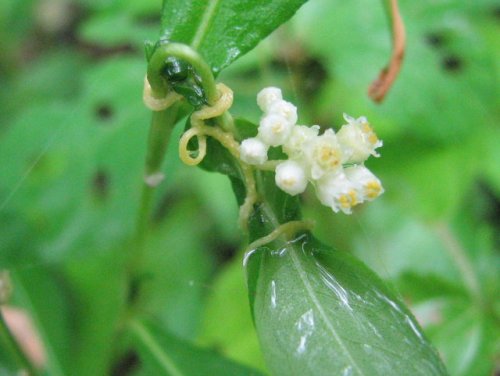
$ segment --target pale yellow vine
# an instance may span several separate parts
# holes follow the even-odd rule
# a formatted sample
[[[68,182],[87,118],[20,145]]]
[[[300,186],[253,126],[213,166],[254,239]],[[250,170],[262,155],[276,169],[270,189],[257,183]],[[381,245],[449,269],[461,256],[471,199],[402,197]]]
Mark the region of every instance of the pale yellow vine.
[[[144,79],[143,97],[143,101],[146,107],[153,111],[161,111],[166,109],[170,106],[177,101],[183,99],[182,95],[179,94],[173,91],[169,92],[166,97],[162,98],[158,98],[154,97],[152,93],[152,89],[146,75]]]
[[[253,205],[257,200],[257,191],[252,167],[240,160],[240,145],[234,138],[232,133],[224,131],[220,128],[206,125],[204,121],[222,116],[231,106],[233,102],[233,94],[232,89],[221,83],[216,86],[220,96],[216,103],[211,106],[205,106],[191,115],[191,128],[182,135],[179,145],[179,155],[181,160],[188,165],[194,166],[201,163],[206,154],[206,136],[214,138],[223,146],[239,161],[246,188],[246,197],[240,209],[239,222],[242,229],[247,227],[248,218],[251,212]],[[189,142],[193,137],[197,137],[198,141],[198,149],[195,157],[191,156],[193,152],[188,149]]]
[[[247,246],[245,253],[247,255],[251,253],[260,247],[269,243],[275,240],[281,236],[285,236],[287,241],[292,240],[293,238],[298,232],[303,231],[310,230],[314,227],[314,223],[311,221],[290,221],[279,226],[269,234],[256,240]]]

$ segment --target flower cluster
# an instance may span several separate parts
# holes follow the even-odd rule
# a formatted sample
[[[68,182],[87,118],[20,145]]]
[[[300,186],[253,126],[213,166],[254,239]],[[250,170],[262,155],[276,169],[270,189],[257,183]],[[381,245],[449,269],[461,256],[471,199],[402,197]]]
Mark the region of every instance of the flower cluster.
[[[240,151],[241,159],[248,164],[261,165],[267,161],[268,148],[280,146],[288,159],[277,164],[275,179],[277,186],[290,195],[296,195],[304,192],[309,181],[315,186],[317,196],[321,203],[332,208],[334,212],[342,211],[347,214],[351,213],[352,207],[365,201],[371,201],[384,192],[380,180],[362,164],[371,155],[376,157],[380,155],[374,150],[383,145],[364,116],[356,119],[344,114],[346,122],[336,134],[331,128],[320,134],[320,127],[316,125],[311,126],[297,125],[297,108],[292,104],[283,100],[280,88],[269,87],[262,90],[257,96],[257,103],[264,113],[260,121],[257,136],[242,141]]]

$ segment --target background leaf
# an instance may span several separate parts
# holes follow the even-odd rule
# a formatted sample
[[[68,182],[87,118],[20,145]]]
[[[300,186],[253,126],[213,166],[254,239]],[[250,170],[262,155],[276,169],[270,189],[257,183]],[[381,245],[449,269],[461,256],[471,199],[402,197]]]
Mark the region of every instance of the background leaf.
[[[206,306],[203,324],[199,342],[203,345],[215,348],[224,355],[244,364],[251,365],[261,370],[266,371],[248,302],[247,288],[243,272],[242,257],[238,256],[222,270],[214,281]]]
[[[239,365],[220,356],[212,352],[195,347],[174,337],[159,326],[153,323],[134,322],[131,331],[134,345],[138,348],[144,368],[145,374],[166,375],[170,376],[195,375],[216,375],[257,376],[261,375],[259,372]]]
[[[13,305],[27,309],[39,333],[47,359],[46,371],[52,376],[65,376],[70,370],[70,359],[67,355],[67,349],[71,346],[69,334],[70,328],[70,315],[67,303],[68,292],[59,283],[62,279],[60,273],[49,267],[30,267],[12,271],[12,280],[16,290],[14,297]]]

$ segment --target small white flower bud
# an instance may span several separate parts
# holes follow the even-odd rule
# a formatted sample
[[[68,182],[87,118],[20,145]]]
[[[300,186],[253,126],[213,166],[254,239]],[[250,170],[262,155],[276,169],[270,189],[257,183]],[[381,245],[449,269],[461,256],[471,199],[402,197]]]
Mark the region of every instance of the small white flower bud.
[[[340,172],[326,175],[316,182],[316,194],[318,198],[323,205],[328,206],[335,212],[342,211],[346,214],[352,214],[352,207],[362,202],[359,198],[359,195],[354,184],[345,175],[342,171]]]
[[[342,168],[342,151],[337,141],[336,135],[332,129],[329,129],[320,136],[312,138],[304,144],[304,153],[306,157],[307,164],[311,167],[310,175],[313,180],[320,179],[323,175],[337,172],[338,170]]]
[[[381,195],[384,191],[380,181],[369,169],[364,166],[363,165],[350,167],[345,169],[345,174],[349,181],[356,186],[359,193],[362,201],[366,200],[371,201]]]
[[[268,110],[268,114],[275,114],[281,116],[287,120],[291,125],[296,125],[298,118],[296,105],[295,107],[292,103],[285,101],[281,100],[275,102],[271,104]]]
[[[240,148],[240,159],[249,164],[256,165],[262,164],[267,161],[267,154],[268,146],[258,138],[249,138],[242,141]]]
[[[268,112],[270,106],[274,103],[282,100],[282,93],[280,89],[275,87],[268,87],[261,90],[257,95],[257,103],[260,109],[264,112]]]
[[[374,150],[382,145],[382,141],[379,140],[365,117],[362,117],[355,119],[344,113],[344,117],[348,124],[342,126],[340,130],[337,133],[337,138],[343,150],[344,157],[343,160],[344,163],[362,163],[371,155],[378,157],[380,155]]]
[[[292,160],[288,160],[284,162],[279,164],[276,168],[275,182],[278,187],[287,193],[293,196],[304,192],[307,186],[308,181],[304,170],[302,166],[298,163]]]
[[[270,114],[265,116],[261,119],[260,124],[258,130],[258,136],[262,141],[268,145],[273,146],[278,146],[283,144],[288,138],[294,125],[289,122],[282,116],[275,114]]]
[[[320,127],[318,125],[314,125],[311,127],[300,125],[293,127],[290,136],[283,146],[283,151],[291,158],[297,158],[303,155],[303,147],[306,142],[310,142],[313,138],[317,137],[319,132]]]

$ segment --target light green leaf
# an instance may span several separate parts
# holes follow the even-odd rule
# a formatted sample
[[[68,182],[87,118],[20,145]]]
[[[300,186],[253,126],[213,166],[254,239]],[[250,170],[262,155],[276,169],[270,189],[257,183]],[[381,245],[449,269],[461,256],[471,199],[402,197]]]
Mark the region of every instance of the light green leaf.
[[[73,344],[68,350],[72,360],[72,375],[79,376],[105,375],[109,370],[113,353],[113,342],[116,338],[116,328],[125,308],[126,294],[125,274],[121,255],[112,253],[104,256],[74,260],[64,265],[64,273],[66,277],[66,284],[71,292],[72,322],[71,340]],[[106,283],[102,282],[102,276],[106,276]]]
[[[14,289],[13,304],[18,305],[27,310],[33,321],[43,344],[47,359],[46,372],[52,376],[64,376],[69,373],[70,365],[70,318],[67,303],[64,299],[67,293],[58,282],[57,274],[49,266],[40,266],[36,267],[28,267],[11,271]]]
[[[211,290],[206,307],[201,335],[199,339],[202,344],[218,349],[224,355],[241,363],[256,366],[261,369],[265,369],[263,360],[248,304],[244,274],[241,257],[236,257],[233,261],[218,273]]]
[[[152,315],[175,336],[185,339],[190,339],[194,338],[201,321],[202,305],[202,298],[208,278],[213,269],[214,260],[204,247],[203,240],[209,229],[209,221],[198,224],[195,231],[193,227],[200,215],[200,206],[188,195],[168,207],[167,217],[153,230],[146,244],[144,265],[145,275],[138,304],[142,310]]]
[[[241,366],[214,353],[204,349],[198,348],[173,336],[167,332],[161,327],[152,323],[146,323],[138,321],[133,321],[130,326],[132,340],[140,355],[143,367],[152,375],[184,376],[199,375],[211,375],[258,376],[262,374],[254,370]]]
[[[216,73],[220,71],[236,59],[254,47],[264,38],[280,25],[291,17],[306,0],[277,0],[273,1],[257,0],[242,1],[236,0],[165,0],[163,4],[161,40],[184,43],[189,44],[201,53]]]
[[[494,373],[495,365],[494,360],[500,345],[500,327],[497,321],[483,313],[477,305],[471,305],[469,301],[458,299],[443,303],[438,311],[439,325],[434,325],[428,328],[429,335],[440,351],[452,375],[460,376],[477,375],[488,375]]]
[[[469,135],[471,128],[476,132],[479,127],[495,123],[496,93],[497,86],[494,53],[479,31],[481,27],[492,19],[491,5],[477,1],[473,2],[461,1],[451,7],[448,0],[438,0],[431,2],[400,2],[400,10],[407,29],[407,48],[401,72],[382,106],[372,104],[366,94],[369,85],[376,76],[390,53],[390,36],[382,7],[379,2],[364,0],[349,2],[334,0],[318,0],[307,4],[293,21],[297,37],[311,55],[320,57],[335,82],[324,86],[317,101],[316,116],[330,118],[334,115],[340,118],[343,111],[369,117],[384,140],[397,135],[402,140],[419,139],[429,143],[461,144]],[[332,107],[337,109],[332,115]]]

